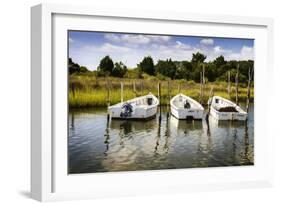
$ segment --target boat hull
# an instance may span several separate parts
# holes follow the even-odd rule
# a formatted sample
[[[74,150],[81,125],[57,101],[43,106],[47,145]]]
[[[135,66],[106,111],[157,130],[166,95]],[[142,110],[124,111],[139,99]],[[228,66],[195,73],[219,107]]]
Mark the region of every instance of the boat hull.
[[[176,108],[173,106],[171,106],[171,114],[178,119],[182,120],[189,119],[198,120],[202,120],[204,114],[204,110],[188,109],[180,109]]]
[[[201,120],[203,117],[204,113],[204,109],[201,104],[196,101],[193,99],[181,93],[172,98],[170,102],[171,110],[171,114],[175,117],[180,120]]]
[[[124,119],[139,120],[143,120],[152,119],[156,117],[157,109],[157,105],[146,108],[135,108],[131,115],[127,117],[121,117],[122,108],[109,108],[109,113],[111,117],[111,118],[116,119]]]
[[[244,111],[237,105],[228,100],[221,97],[215,96],[213,102],[210,98],[211,103],[210,114],[214,119],[219,120],[224,120],[241,121],[245,121],[247,118],[247,113]],[[223,112],[225,111],[220,111],[217,109],[215,108],[221,108],[224,107],[231,107],[235,108],[236,111],[231,111]]]
[[[155,118],[157,112],[158,104],[159,106],[159,101],[155,96],[150,93],[148,95],[139,97],[129,100],[124,103],[119,103],[115,105],[109,106],[108,111],[112,119],[136,120],[143,120]]]

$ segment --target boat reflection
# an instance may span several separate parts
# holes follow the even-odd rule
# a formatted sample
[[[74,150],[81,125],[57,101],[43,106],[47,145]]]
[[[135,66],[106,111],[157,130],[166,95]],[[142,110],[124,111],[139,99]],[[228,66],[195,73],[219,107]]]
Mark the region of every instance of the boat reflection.
[[[183,133],[188,134],[189,132],[198,130],[202,131],[203,126],[203,122],[200,120],[193,121],[183,120],[179,120],[173,116],[170,117],[170,122],[172,127],[177,129],[180,132],[185,132]]]

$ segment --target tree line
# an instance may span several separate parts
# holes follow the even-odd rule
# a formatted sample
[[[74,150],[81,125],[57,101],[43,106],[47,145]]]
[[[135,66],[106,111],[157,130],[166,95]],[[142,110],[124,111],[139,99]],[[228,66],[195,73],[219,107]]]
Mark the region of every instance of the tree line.
[[[228,81],[228,74],[230,71],[230,80],[235,83],[235,79],[237,72],[237,68],[239,68],[239,82],[246,83],[248,79],[248,73],[250,68],[251,70],[254,66],[254,60],[238,61],[234,60],[226,61],[222,55],[213,60],[205,63],[207,56],[199,52],[192,54],[192,58],[191,61],[174,61],[170,58],[165,60],[158,60],[156,64],[151,56],[147,56],[142,59],[142,61],[137,64],[137,67],[132,69],[128,69],[126,65],[122,62],[118,62],[114,63],[110,56],[106,56],[100,60],[99,67],[98,65],[97,71],[93,71],[99,76],[111,76],[123,78],[124,77],[142,78],[145,76],[155,76],[159,79],[179,79],[192,80],[196,82],[200,82],[200,77],[203,66],[205,69],[205,80],[210,82],[219,81]],[[71,58],[69,58],[68,66],[69,74],[80,73],[85,73],[90,72],[87,68],[73,62]]]

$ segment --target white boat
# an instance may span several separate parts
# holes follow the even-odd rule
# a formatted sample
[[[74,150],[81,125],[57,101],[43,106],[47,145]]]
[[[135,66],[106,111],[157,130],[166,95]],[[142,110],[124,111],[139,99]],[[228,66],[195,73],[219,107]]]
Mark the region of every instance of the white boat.
[[[153,94],[149,93],[148,95],[143,96],[132,99],[125,102],[123,102],[113,105],[108,108],[111,118],[118,119],[136,119],[134,120],[141,119],[151,119],[155,117],[157,112],[157,106],[159,105],[159,101]]]
[[[193,99],[185,95],[180,93],[172,98],[170,102],[171,110],[171,114],[178,119],[194,119],[194,120],[198,119],[198,120],[203,118],[204,110],[203,106],[199,103]]]
[[[210,115],[216,119],[219,120],[238,120],[245,121],[247,118],[247,113],[240,107],[236,104],[231,101],[224,98],[218,96],[214,96],[208,100],[208,103],[210,107]]]

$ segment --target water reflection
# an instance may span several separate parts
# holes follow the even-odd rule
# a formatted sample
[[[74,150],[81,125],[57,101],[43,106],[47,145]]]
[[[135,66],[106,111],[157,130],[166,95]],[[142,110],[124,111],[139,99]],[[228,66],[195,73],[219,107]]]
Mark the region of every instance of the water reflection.
[[[178,120],[174,117],[168,114],[166,109],[162,107],[160,115],[154,119],[147,121],[109,120],[106,115],[106,109],[76,110],[71,110],[69,114],[69,143],[68,147],[69,155],[69,173],[83,173],[111,171],[125,171],[155,169],[182,168],[222,166],[239,165],[252,165],[254,157],[253,153],[254,143],[254,130],[253,105],[251,105],[250,112],[250,117],[248,122],[219,122],[210,117],[208,121],[192,121]]]

